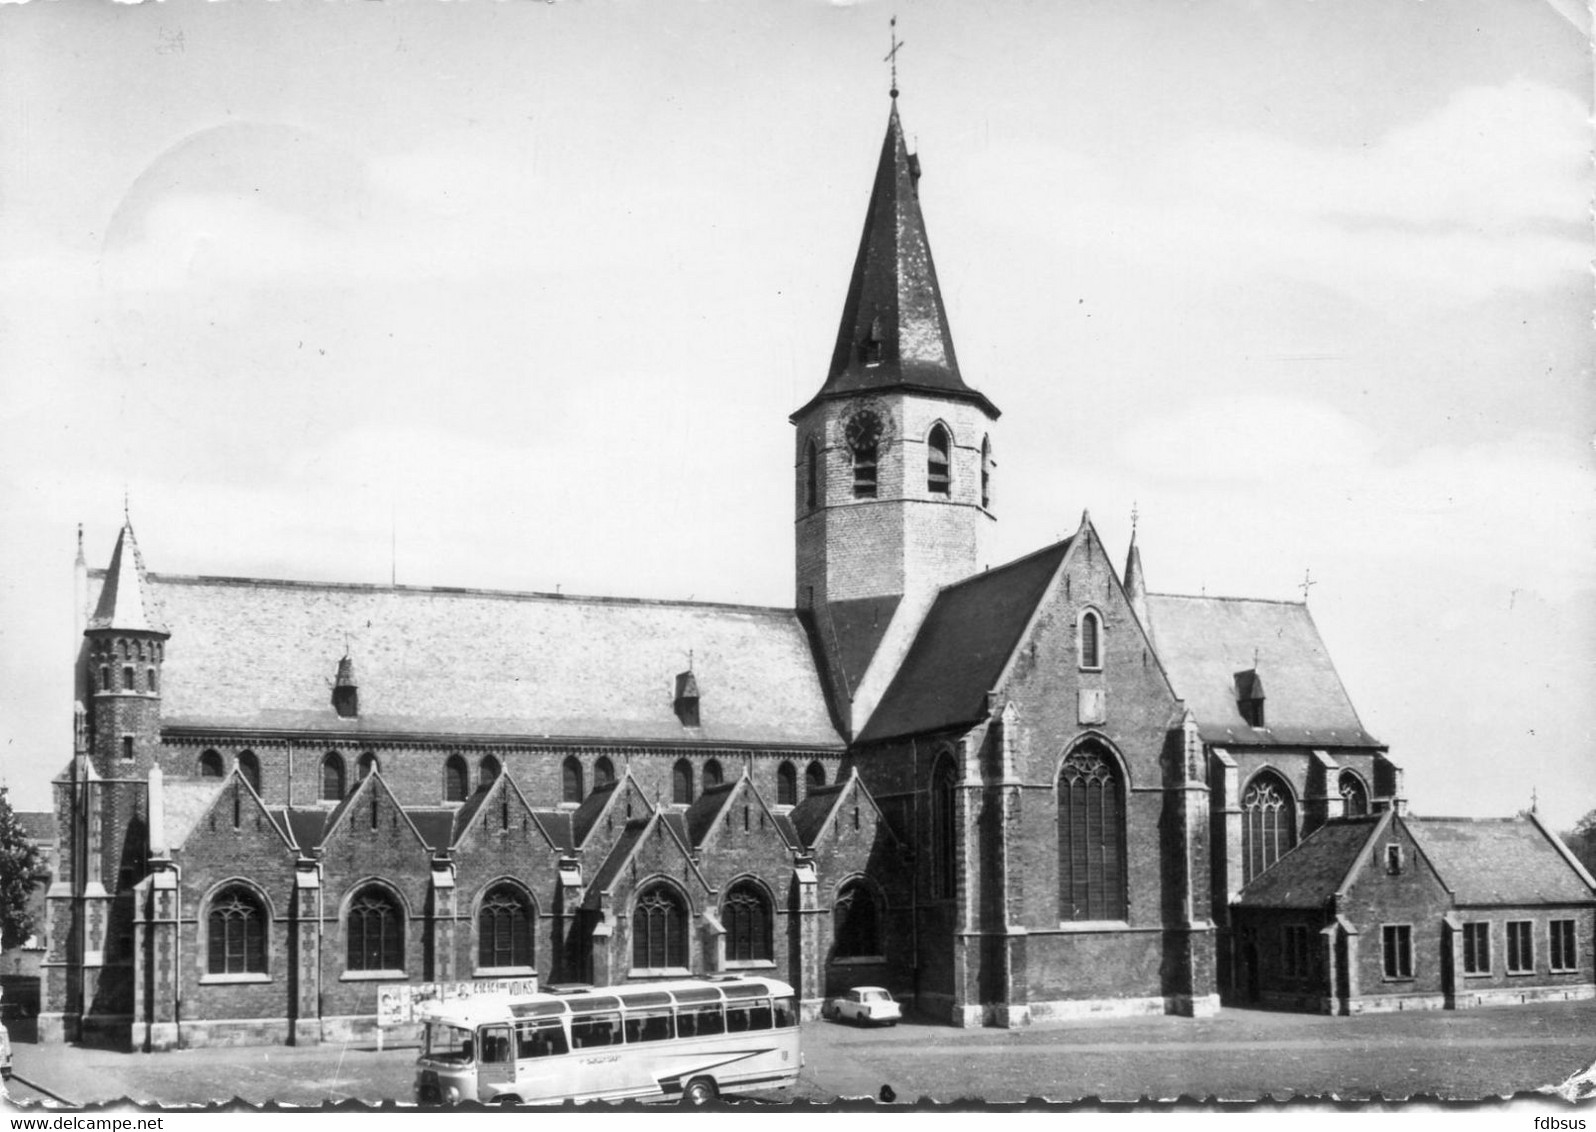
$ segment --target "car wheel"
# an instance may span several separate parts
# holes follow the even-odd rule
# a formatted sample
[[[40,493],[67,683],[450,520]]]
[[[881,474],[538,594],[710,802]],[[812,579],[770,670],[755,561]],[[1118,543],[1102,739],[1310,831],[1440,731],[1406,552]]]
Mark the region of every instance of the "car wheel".
[[[684,1089],[682,1097],[682,1105],[692,1107],[702,1107],[714,1101],[719,1093],[713,1079],[706,1077],[698,1077],[690,1081]]]
[[[508,1107],[512,1107],[521,1104],[520,1098],[512,1094],[501,1094],[494,1098],[494,1103],[501,1106]]]

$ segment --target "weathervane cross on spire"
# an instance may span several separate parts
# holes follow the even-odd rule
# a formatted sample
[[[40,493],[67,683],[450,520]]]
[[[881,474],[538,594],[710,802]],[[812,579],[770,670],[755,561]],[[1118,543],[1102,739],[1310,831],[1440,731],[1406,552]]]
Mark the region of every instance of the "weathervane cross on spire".
[[[1303,603],[1307,604],[1309,596],[1309,591],[1312,586],[1319,583],[1311,578],[1311,570],[1305,570],[1304,581],[1297,586],[1303,591]]]
[[[897,39],[895,29],[897,16],[893,15],[889,20],[891,48],[883,61],[889,62],[891,67],[891,83],[890,94],[893,99],[897,99],[899,92],[896,75],[896,55],[904,43]]]

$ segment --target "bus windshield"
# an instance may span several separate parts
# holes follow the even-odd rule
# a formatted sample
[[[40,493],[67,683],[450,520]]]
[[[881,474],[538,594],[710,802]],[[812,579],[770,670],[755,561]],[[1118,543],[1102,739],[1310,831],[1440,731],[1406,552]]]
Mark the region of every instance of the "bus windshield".
[[[470,1063],[475,1055],[472,1030],[434,1021],[427,1023],[424,1039],[423,1056],[432,1060],[464,1064]]]

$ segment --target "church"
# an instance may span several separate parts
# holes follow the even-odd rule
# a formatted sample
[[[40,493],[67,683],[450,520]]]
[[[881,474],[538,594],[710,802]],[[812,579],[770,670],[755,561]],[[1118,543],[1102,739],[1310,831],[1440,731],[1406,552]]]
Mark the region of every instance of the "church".
[[[54,784],[61,862],[49,892],[40,1038],[164,1049],[226,1043],[310,1043],[374,1037],[383,986],[493,979],[605,985],[753,970],[791,982],[811,1018],[827,997],[859,984],[887,986],[920,1016],[963,1027],[1142,1013],[1207,1014],[1273,969],[1274,926],[1240,936],[1232,915],[1246,887],[1327,825],[1389,826],[1406,810],[1401,772],[1361,723],[1304,603],[1163,594],[1150,590],[1134,535],[1120,569],[1086,516],[1070,537],[991,570],[982,551],[997,521],[999,408],[960,371],[921,212],[919,156],[908,153],[894,98],[828,372],[812,398],[793,413],[794,593],[791,608],[443,588],[171,575],[147,569],[128,521],[103,568],[89,570],[79,541],[76,749]],[[1587,874],[1575,946],[1588,983],[1593,895]]]

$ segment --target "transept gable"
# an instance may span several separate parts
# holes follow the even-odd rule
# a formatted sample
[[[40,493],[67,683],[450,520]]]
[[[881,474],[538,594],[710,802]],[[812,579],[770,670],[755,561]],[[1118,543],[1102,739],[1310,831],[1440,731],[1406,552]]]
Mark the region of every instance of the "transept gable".
[[[216,785],[209,805],[196,814],[196,820],[185,830],[176,830],[169,824],[165,832],[174,854],[181,857],[210,858],[280,852],[291,861],[295,848],[288,832],[255,791],[244,774],[237,767]],[[236,845],[219,836],[235,832],[242,836]]]

